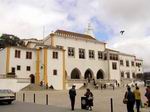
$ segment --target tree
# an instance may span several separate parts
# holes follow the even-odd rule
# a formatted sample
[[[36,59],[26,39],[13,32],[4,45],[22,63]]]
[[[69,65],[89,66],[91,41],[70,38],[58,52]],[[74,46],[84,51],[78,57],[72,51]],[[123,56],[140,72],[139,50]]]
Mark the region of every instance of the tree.
[[[0,38],[0,48],[4,48],[8,46],[24,46],[24,41],[19,38],[19,37],[13,35],[7,34],[2,34],[2,36]]]

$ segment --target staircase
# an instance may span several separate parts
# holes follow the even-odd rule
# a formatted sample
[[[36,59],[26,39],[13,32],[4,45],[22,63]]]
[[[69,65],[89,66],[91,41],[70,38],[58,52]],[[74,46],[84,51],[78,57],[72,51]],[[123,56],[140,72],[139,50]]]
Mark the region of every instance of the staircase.
[[[93,80],[87,83],[84,84],[86,85],[84,85],[79,89],[84,89],[89,88],[90,90],[93,89],[97,89],[94,84],[94,81]]]
[[[44,86],[42,86],[34,84],[31,84],[27,86],[20,91],[36,91],[49,90],[53,90],[48,88],[47,88]]]

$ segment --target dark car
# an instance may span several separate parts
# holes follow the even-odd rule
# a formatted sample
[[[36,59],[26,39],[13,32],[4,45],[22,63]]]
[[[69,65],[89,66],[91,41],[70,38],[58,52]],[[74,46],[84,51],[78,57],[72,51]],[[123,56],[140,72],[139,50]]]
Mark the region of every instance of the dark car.
[[[0,103],[5,103],[5,102],[9,104],[11,104],[13,100],[14,102],[15,98],[15,93],[9,89],[0,89]]]

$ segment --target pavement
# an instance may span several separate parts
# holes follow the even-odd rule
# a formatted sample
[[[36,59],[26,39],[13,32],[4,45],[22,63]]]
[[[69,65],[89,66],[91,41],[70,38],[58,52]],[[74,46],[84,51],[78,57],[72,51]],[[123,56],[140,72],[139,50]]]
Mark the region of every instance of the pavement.
[[[73,112],[68,108],[55,106],[47,105],[36,104],[30,103],[25,103],[16,101],[14,102],[10,105],[5,105],[7,104],[0,105],[0,112]],[[77,108],[73,111],[76,112],[87,112],[86,110],[78,109]]]
[[[72,112],[70,108],[70,101],[67,89],[66,91],[21,91],[17,93],[16,100],[12,105],[0,105],[0,112]],[[91,112],[111,112],[111,107],[110,100],[112,97],[113,101],[113,112],[127,112],[126,105],[122,102],[126,89],[127,88],[117,88],[114,90],[110,88],[109,88],[105,90],[92,90],[94,97],[94,104],[93,111]],[[84,94],[86,91],[86,89],[82,90],[77,90],[77,93],[75,107],[75,112],[87,112],[87,110],[85,110],[81,109],[81,98]],[[146,100],[145,95],[144,97],[145,91],[145,87],[140,87],[140,89],[142,97],[142,102],[144,103]],[[150,108],[143,108],[142,107],[141,112],[150,112]],[[48,105],[46,105],[46,95],[48,95]],[[23,103],[23,94],[25,94],[25,100]],[[34,93],[35,95],[35,104],[34,101]],[[133,87],[132,90],[134,89]]]

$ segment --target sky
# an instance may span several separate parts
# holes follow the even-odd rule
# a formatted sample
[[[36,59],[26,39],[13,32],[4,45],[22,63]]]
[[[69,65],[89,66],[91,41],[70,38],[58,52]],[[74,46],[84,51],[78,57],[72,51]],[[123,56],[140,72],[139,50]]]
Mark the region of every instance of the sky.
[[[144,71],[150,71],[150,61],[149,63],[150,52],[149,48],[150,44],[150,12],[149,14],[150,9],[149,4],[150,4],[150,0],[0,0],[0,34],[6,33],[9,34],[13,34],[21,38],[36,38],[41,39],[49,34],[54,31],[58,29],[66,30],[75,32],[84,33],[85,29],[89,23],[91,23],[95,36],[98,40],[103,41],[107,43],[107,47],[113,49],[121,51],[131,54],[135,55],[139,58],[144,60]],[[122,36],[120,33],[121,30],[125,31]]]

